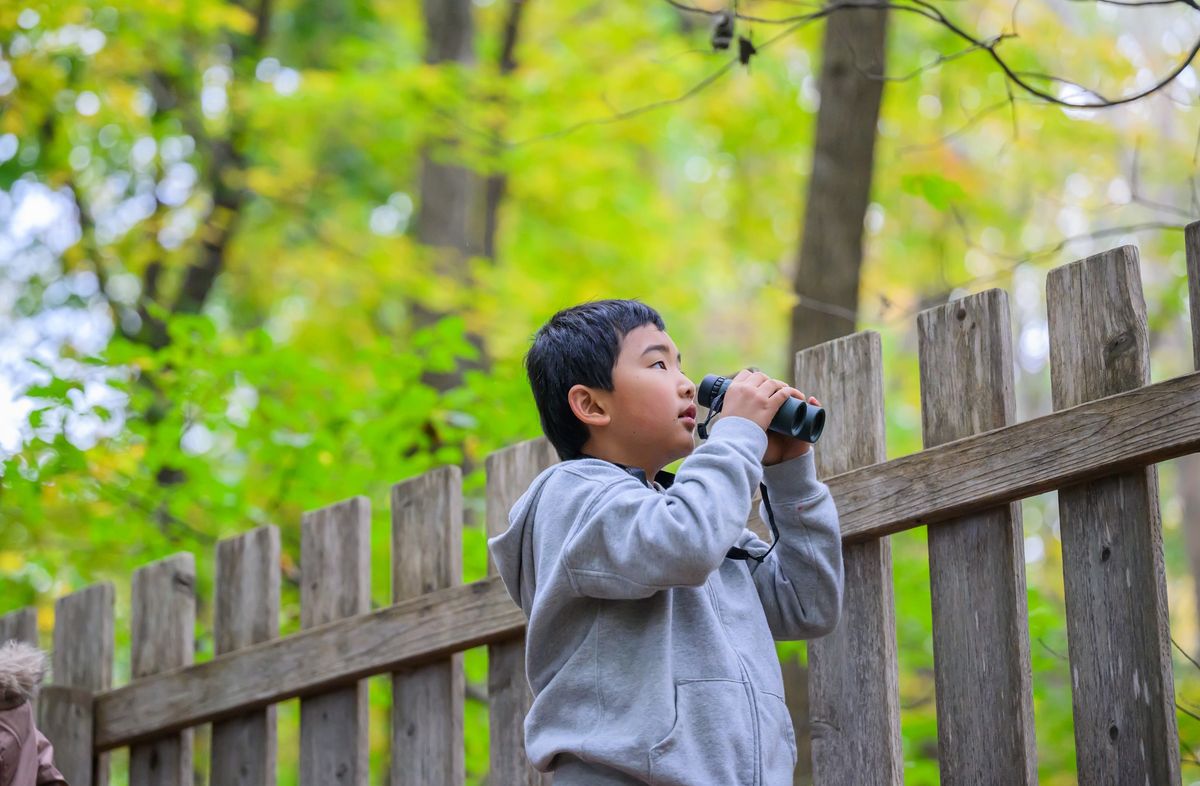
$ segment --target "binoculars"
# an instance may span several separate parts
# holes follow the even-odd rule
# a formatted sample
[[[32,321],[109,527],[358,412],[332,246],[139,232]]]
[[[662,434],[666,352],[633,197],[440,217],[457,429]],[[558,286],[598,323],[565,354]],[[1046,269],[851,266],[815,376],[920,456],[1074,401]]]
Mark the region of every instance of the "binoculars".
[[[791,436],[812,443],[818,440],[824,427],[826,414],[823,408],[812,405],[800,399],[788,396],[773,418],[768,428],[773,431]],[[700,404],[706,407],[712,412],[720,412],[724,396],[733,379],[714,374],[707,374],[702,380],[698,388],[697,399]],[[700,437],[705,438],[703,432]]]

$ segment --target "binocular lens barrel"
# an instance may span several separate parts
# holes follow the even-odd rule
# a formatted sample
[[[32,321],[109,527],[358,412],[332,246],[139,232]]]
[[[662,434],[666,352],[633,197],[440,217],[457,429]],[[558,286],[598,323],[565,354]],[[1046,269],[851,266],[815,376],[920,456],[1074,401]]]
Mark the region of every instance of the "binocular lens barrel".
[[[814,443],[819,439],[825,424],[826,414],[824,409],[790,396],[781,406],[773,418],[768,428],[773,431]],[[732,380],[721,375],[707,374],[702,380],[697,392],[697,400],[702,406],[719,412],[723,403],[723,397]]]

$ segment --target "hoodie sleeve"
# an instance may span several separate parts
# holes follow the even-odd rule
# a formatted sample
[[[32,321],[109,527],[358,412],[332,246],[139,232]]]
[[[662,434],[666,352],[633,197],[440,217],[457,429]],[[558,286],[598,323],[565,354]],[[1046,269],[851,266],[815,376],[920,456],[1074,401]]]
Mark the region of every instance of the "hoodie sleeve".
[[[764,478],[779,534],[779,542],[762,563],[752,560],[747,561],[773,637],[777,640],[793,640],[819,637],[833,631],[839,618],[844,584],[844,575],[839,520],[834,501],[827,486],[816,479],[814,450],[810,449],[807,454],[764,468]],[[746,528],[746,538],[740,545],[752,553],[763,553],[769,546]],[[765,505],[759,502],[759,515],[764,522],[769,521]]]
[[[562,563],[573,586],[580,595],[612,599],[645,598],[660,590],[677,586],[699,586],[721,565],[727,551],[740,537],[762,474],[761,458],[767,446],[766,432],[750,419],[724,415],[714,425],[708,439],[683,461],[671,485],[663,494],[628,476],[600,489],[567,536],[562,553]]]

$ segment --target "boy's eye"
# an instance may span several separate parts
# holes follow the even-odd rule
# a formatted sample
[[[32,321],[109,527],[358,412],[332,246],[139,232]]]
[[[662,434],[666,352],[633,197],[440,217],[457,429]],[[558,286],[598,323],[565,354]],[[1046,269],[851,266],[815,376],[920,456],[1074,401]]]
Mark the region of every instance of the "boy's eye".
[[[655,365],[662,364],[665,370],[665,367],[666,369],[665,362],[660,360],[661,361],[655,361],[655,363],[651,366]]]

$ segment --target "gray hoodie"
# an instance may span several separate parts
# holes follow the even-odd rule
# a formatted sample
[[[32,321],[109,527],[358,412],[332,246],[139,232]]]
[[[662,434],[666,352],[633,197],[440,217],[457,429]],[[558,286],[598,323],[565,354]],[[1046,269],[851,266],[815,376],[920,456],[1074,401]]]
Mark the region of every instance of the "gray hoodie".
[[[524,724],[527,755],[535,769],[555,772],[554,784],[654,784],[664,786],[791,786],[797,753],[774,641],[822,636],[834,628],[842,604],[843,566],[837,510],[827,487],[816,479],[813,452],[764,469],[766,432],[750,419],[724,415],[713,426],[709,439],[683,461],[676,475],[660,471],[651,487],[616,464],[591,457],[561,462],[542,471],[509,512],[509,529],[487,542],[505,587],[527,616],[526,671],[534,699]],[[745,526],[760,479],[766,486],[781,539],[763,562],[725,558],[732,545],[761,556],[769,547]]]

